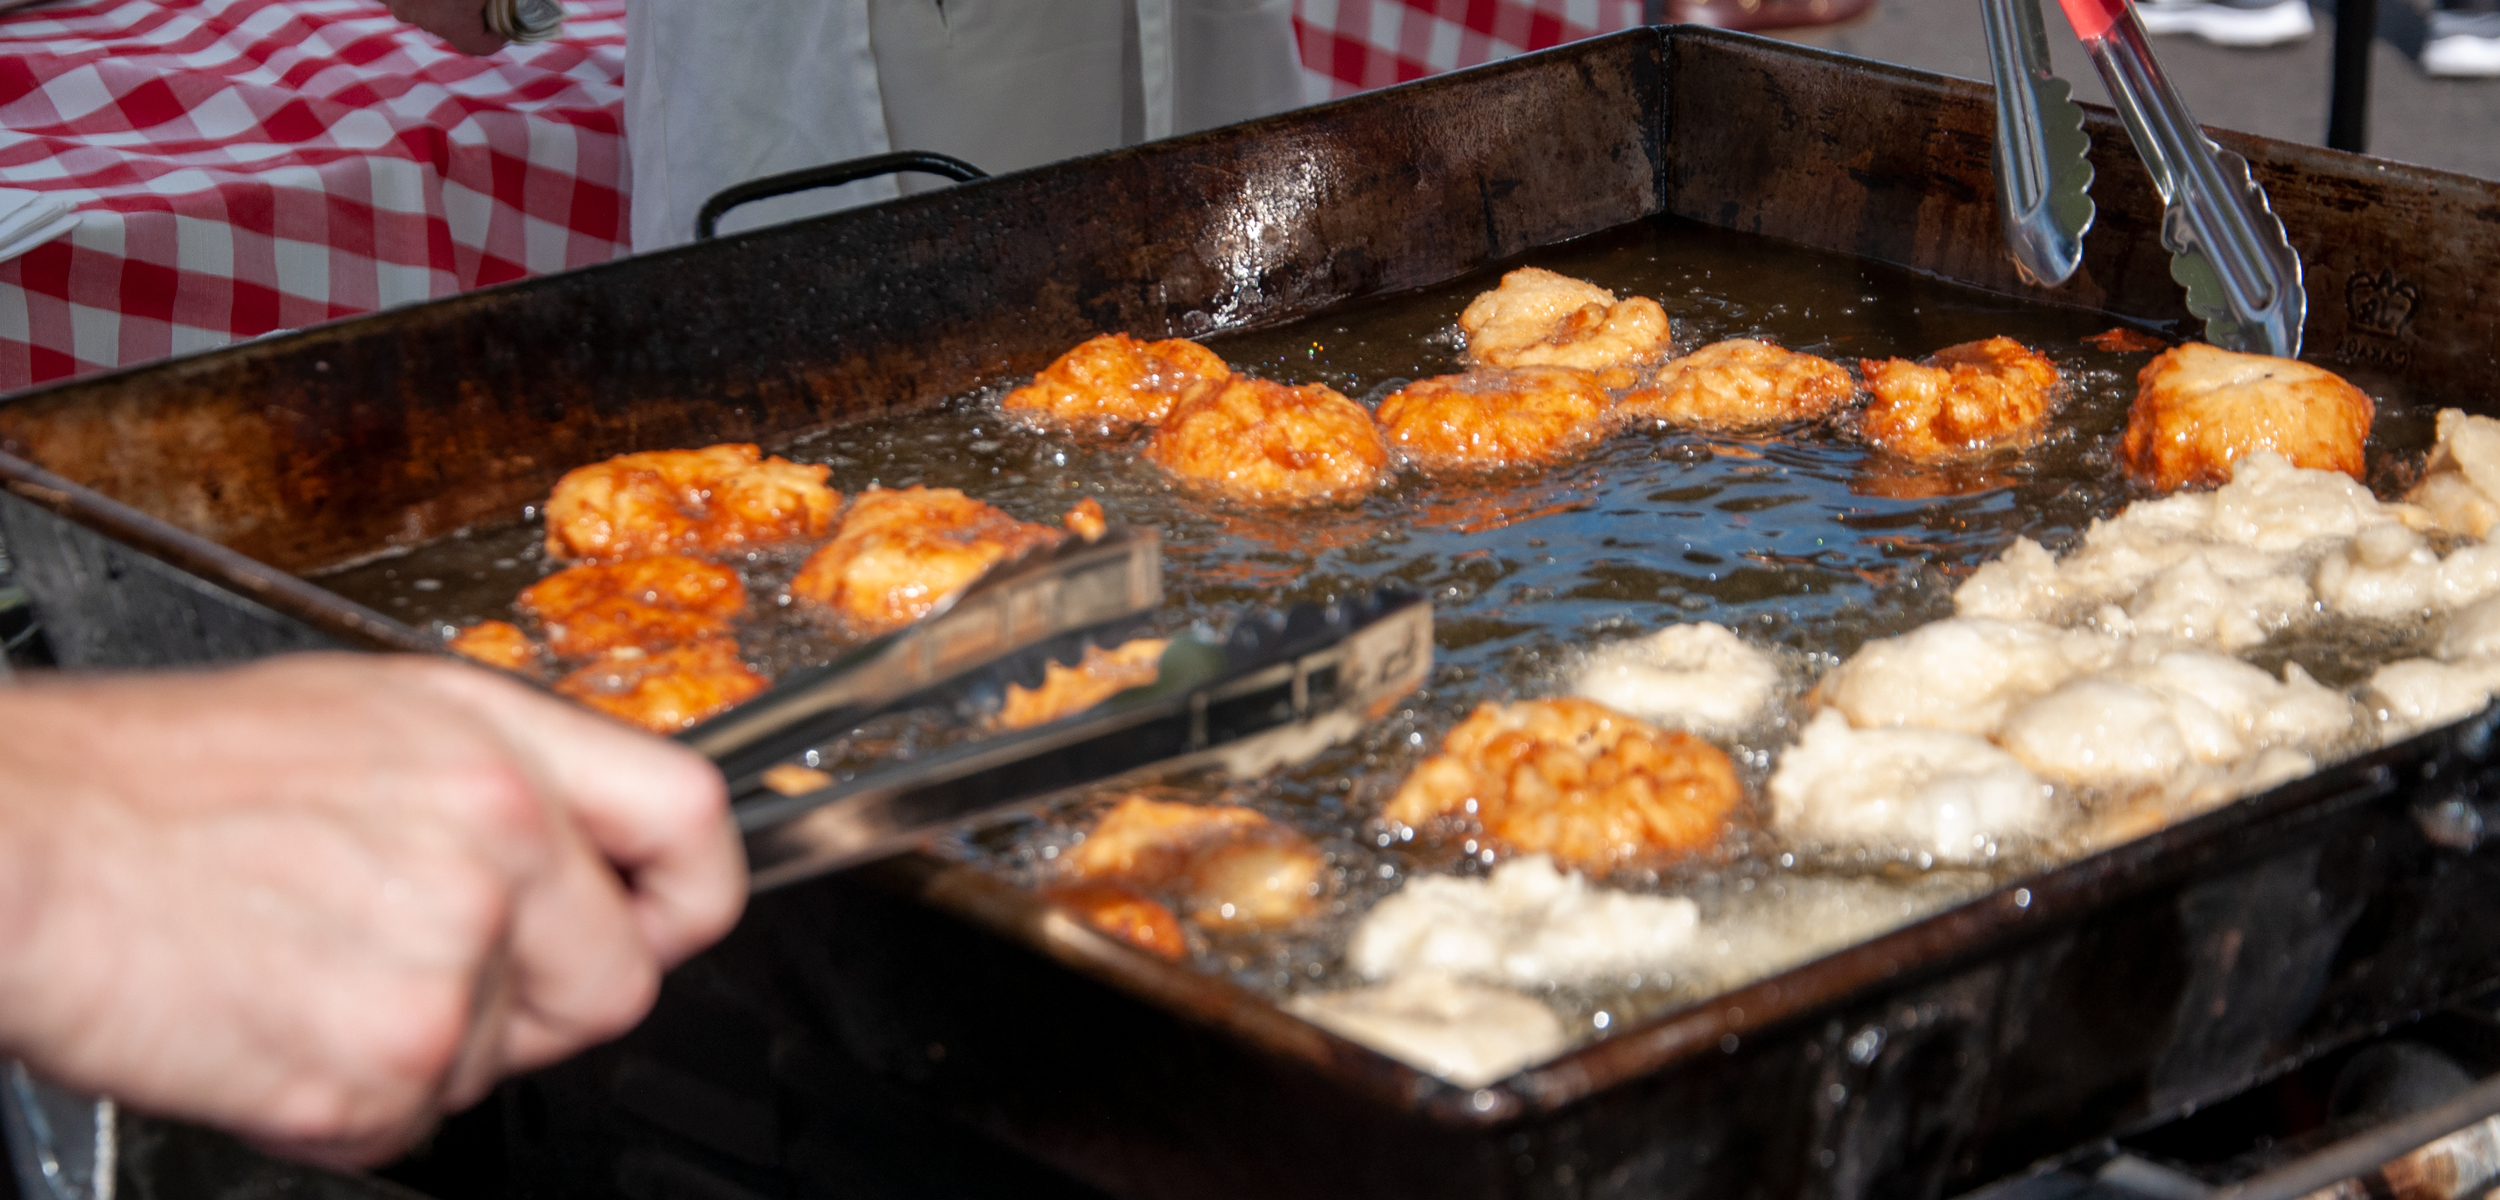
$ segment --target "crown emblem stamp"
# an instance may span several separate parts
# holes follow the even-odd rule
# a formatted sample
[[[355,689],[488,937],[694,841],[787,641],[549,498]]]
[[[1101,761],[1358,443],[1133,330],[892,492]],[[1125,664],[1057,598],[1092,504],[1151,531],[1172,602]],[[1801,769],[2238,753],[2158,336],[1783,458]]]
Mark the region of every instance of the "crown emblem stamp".
[[[2385,337],[2399,336],[2414,315],[2421,297],[2420,285],[2399,277],[2391,270],[2382,270],[2374,275],[2356,271],[2348,280],[2346,294],[2348,324],[2351,329]]]

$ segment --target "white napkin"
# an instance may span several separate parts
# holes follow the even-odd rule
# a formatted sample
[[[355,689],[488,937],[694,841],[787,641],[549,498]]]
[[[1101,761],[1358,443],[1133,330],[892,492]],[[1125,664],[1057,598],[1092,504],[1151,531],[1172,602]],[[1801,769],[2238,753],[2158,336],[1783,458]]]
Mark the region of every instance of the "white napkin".
[[[21,189],[0,188],[0,262],[6,261],[68,233],[78,226],[81,217],[71,202],[51,194]]]

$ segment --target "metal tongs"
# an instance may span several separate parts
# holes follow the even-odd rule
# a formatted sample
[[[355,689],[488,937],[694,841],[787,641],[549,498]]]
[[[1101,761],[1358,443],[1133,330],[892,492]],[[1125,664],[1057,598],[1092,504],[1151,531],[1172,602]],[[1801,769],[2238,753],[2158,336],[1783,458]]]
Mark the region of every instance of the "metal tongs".
[[[1055,722],[987,737],[843,779],[817,770],[817,751],[876,715],[953,706],[1015,678],[1037,675],[1042,660],[1073,661],[1086,645],[1122,641],[1161,602],[1160,567],[1153,533],[1115,529],[1095,544],[1072,543],[993,570],[938,613],[827,666],[789,679],[763,697],[680,736],[723,767],[747,852],[751,889],[762,891],[906,848],[918,840],[1081,785],[1215,765],[1242,776],[1303,760],[1351,736],[1422,682],[1431,662],[1431,606],[1419,597],[1392,592],[1244,618],[1223,636],[1192,632],[1169,640],[1155,681]],[[791,775],[814,782],[793,790]]]
[[[2207,341],[2229,349],[2297,358],[2307,311],[2301,261],[2244,158],[2220,148],[2207,137],[2161,71],[2129,0],[2060,0],[2061,8],[2092,57],[2166,206],[2161,235],[2191,313],[2205,320]],[[2029,279],[2050,285],[2065,281],[2080,263],[2080,241],[2092,222],[2091,169],[2082,159],[2081,115],[2066,84],[2050,72],[2037,0],[1982,0],[1998,94],[1997,174],[2005,227],[2017,264]]]

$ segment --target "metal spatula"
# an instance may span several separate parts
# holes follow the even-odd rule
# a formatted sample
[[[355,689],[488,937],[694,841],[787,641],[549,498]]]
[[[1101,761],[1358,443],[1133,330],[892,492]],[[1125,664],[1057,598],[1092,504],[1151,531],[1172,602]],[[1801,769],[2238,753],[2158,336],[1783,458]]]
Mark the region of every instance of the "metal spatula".
[[[2188,310],[2205,320],[2207,341],[2228,349],[2287,357],[2299,356],[2306,306],[2301,261],[2244,158],[2223,150],[2207,138],[2162,71],[2128,0],[2059,0],[2065,14],[2092,57],[2166,206],[2161,241],[2173,253],[2172,276],[2186,288]]]

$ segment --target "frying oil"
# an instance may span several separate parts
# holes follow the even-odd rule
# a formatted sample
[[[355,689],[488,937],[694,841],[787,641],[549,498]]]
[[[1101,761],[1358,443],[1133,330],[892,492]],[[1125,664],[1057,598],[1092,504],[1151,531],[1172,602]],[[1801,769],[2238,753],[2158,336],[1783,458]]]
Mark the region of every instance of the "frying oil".
[[[1191,932],[1196,964],[1278,997],[1332,983],[1354,918],[1416,873],[1487,870],[1487,848],[1399,839],[1370,822],[1400,779],[1477,703],[1555,693],[1589,647],[1685,621],[1713,620],[1780,654],[1801,685],[1864,643],[1951,613],[1952,586],[2022,536],[2061,550],[2090,522],[2138,498],[2115,457],[2142,352],[2103,352],[2083,340],[2112,326],[2105,314],[1986,295],[1900,269],[1665,218],[1542,249],[1440,286],[1353,303],[1301,321],[1206,339],[1235,369],[1292,384],[1321,382],[1371,407],[1406,381],[1461,369],[1456,315],[1507,268],[1534,264],[1663,303],[1684,349],[1732,336],[1760,337],[1837,360],[1921,356],[1962,341],[2009,335],[2054,360],[2066,382],[2063,405],[2044,444],[1977,463],[1921,470],[1880,457],[1828,426],[1733,437],[1636,426],[1573,464],[1486,480],[1432,481],[1410,471],[1358,506],[1266,513],[1177,493],[1129,444],[1037,434],[1002,418],[993,389],[899,417],[823,431],[774,450],[797,460],[829,463],[835,488],[957,487],[1025,519],[1052,521],[1083,497],[1096,497],[1114,521],[1163,531],[1167,596],[1163,632],[1248,611],[1399,587],[1428,596],[1435,606],[1436,659],[1430,684],[1357,740],[1270,780],[1173,780],[1190,795],[1253,806],[1310,834],[1333,863],[1328,919],[1286,936]],[[1730,857],[1611,882],[1695,897],[1705,914],[1774,946],[1703,978],[1635,977],[1548,997],[1589,1038],[1967,899],[2043,864],[2039,853],[2013,846],[1984,868],[1915,870],[1887,861],[1799,863],[1741,829]],[[518,590],[551,570],[535,520],[525,519],[324,577],[322,584],[420,627],[503,615]],[[947,841],[939,849],[1024,882],[1039,882],[1106,801],[1093,797]],[[840,644],[775,598],[799,557],[786,551],[741,563],[755,601],[740,641],[768,672],[828,659]],[[2407,639],[2387,631],[2360,649],[2341,636],[2292,637],[2254,658],[2271,669],[2293,660],[2337,686]],[[857,732],[838,753],[850,769],[952,738],[919,735],[908,721]],[[1781,721],[1728,744],[1757,806],[1774,751],[1793,737],[1794,707]],[[2428,416],[2382,399],[2377,458],[2405,462],[2427,441]]]

